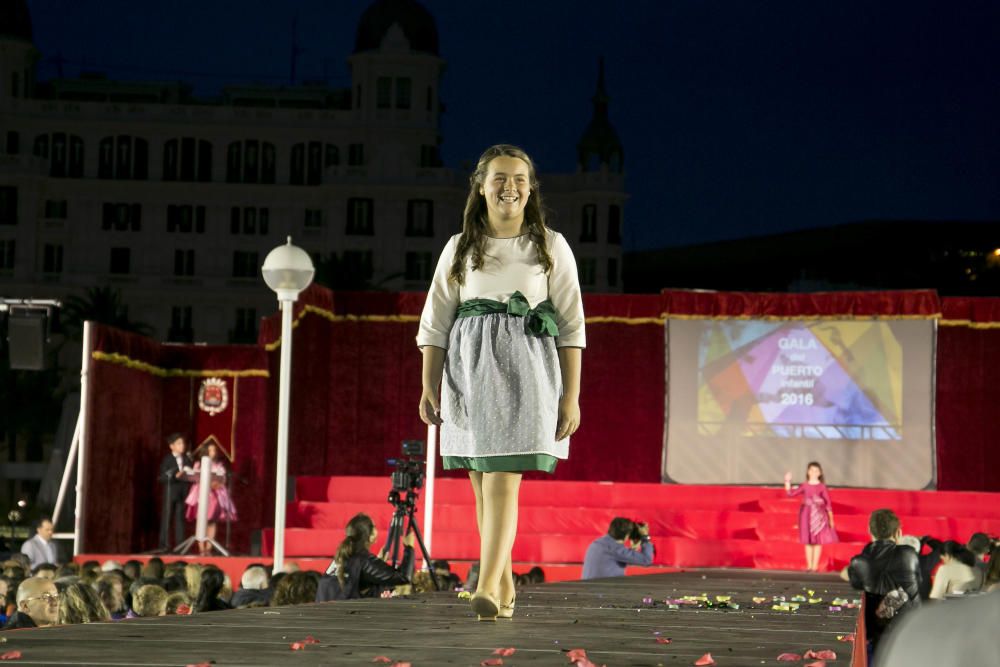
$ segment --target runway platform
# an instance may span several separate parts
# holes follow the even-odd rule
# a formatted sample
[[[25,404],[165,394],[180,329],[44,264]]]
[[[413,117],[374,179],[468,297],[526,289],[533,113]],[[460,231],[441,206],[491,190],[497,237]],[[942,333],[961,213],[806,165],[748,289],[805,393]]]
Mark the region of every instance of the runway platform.
[[[626,666],[693,665],[708,652],[719,666],[775,664],[778,654],[830,650],[837,654],[827,665],[851,665],[853,643],[846,637],[855,631],[859,608],[830,608],[835,598],[857,599],[850,587],[833,576],[766,572],[758,570],[703,570],[590,581],[566,582],[525,587],[519,592],[515,619],[490,623],[475,622],[466,602],[453,593],[434,593],[406,598],[325,603],[275,608],[260,608],[0,633],[6,640],[0,651],[21,651],[16,665],[142,665],[146,666],[225,665],[374,665],[380,657],[414,667],[446,665],[571,665],[570,652],[581,648],[595,665]],[[787,605],[796,595],[805,597],[796,610],[774,610],[775,596],[783,596]],[[495,649],[515,649],[509,656],[494,654]],[[292,649],[309,636],[317,641]]]

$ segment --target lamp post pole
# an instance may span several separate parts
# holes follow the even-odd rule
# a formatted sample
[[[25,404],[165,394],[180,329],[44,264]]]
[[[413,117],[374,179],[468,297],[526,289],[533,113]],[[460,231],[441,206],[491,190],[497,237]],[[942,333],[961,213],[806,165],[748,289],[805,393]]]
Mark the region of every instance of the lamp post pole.
[[[272,250],[265,259],[262,269],[264,280],[277,295],[282,319],[280,347],[278,420],[277,437],[273,567],[273,572],[282,571],[284,567],[286,506],[287,502],[288,444],[293,327],[292,322],[293,304],[297,301],[299,293],[311,283],[314,273],[312,262],[307,253],[291,243],[291,237],[287,237],[287,243]]]

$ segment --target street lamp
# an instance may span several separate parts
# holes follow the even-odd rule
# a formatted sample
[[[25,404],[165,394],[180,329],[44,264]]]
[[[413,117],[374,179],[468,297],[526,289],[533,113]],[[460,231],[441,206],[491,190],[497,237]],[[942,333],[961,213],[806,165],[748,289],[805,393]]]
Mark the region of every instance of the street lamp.
[[[290,235],[286,244],[275,248],[265,258],[261,271],[265,282],[277,295],[282,316],[280,347],[279,398],[277,443],[274,539],[274,560],[273,571],[283,570],[287,483],[288,435],[292,338],[292,305],[297,299],[300,292],[310,285],[314,275],[314,266],[309,256],[304,250],[293,245]]]

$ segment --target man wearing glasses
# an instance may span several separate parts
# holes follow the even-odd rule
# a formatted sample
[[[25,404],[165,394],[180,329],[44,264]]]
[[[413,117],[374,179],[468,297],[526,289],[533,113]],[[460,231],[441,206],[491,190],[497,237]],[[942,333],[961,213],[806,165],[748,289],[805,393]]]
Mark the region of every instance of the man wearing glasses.
[[[18,588],[16,599],[17,611],[12,615],[3,629],[42,627],[53,625],[58,621],[59,594],[55,585],[51,580],[40,577],[34,577],[23,580]]]

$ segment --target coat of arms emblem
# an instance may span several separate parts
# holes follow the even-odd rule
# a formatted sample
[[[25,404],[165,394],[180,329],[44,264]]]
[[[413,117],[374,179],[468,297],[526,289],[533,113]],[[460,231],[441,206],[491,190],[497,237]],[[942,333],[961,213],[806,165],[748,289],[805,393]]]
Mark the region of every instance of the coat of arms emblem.
[[[205,378],[200,387],[198,393],[198,404],[200,409],[213,416],[226,410],[228,406],[229,398],[226,383],[222,378]]]

